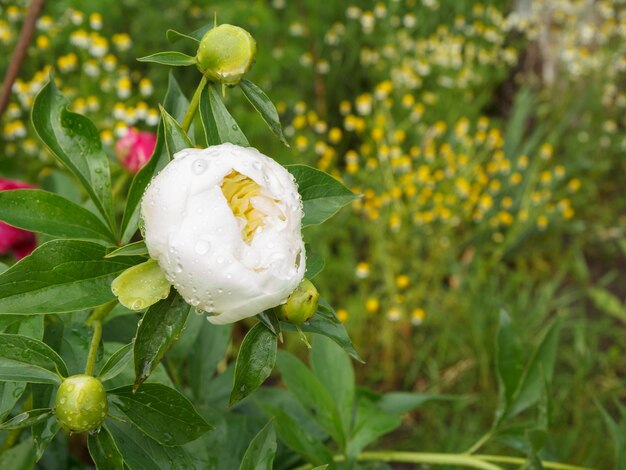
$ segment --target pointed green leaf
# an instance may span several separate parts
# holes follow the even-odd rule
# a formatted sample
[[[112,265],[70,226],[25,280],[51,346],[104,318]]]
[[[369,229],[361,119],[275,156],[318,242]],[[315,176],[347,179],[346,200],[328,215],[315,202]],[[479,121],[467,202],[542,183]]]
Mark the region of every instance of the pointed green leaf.
[[[367,400],[363,399],[358,402],[354,426],[352,430],[352,434],[348,444],[347,451],[350,458],[354,459],[366,446],[399,427],[402,422],[400,415],[396,414],[392,414],[384,412]]]
[[[133,347],[133,343],[130,343],[123,346],[116,351],[111,356],[99,371],[98,377],[102,383],[112,379],[122,372],[125,367],[132,359]]]
[[[97,433],[93,434],[90,433],[88,439],[88,449],[97,470],[118,470],[124,468],[124,459],[111,434],[104,425]]]
[[[310,250],[308,246],[306,248],[306,268],[305,275],[307,279],[311,279],[315,278],[318,274],[322,272],[325,266],[325,261],[323,257],[317,253]]]
[[[198,46],[199,40],[189,35],[184,34],[179,32],[172,29],[168,29],[166,32],[166,37],[169,42],[173,44],[179,41],[184,39],[192,41]]]
[[[41,341],[21,335],[7,334],[0,334],[0,381],[23,381],[27,382],[61,384],[61,377],[68,377],[67,368],[62,358],[46,344]]]
[[[190,401],[183,395],[174,389],[159,383],[144,383],[136,392],[131,385],[111,390],[108,394],[112,403],[116,405],[132,423],[153,439],[165,446],[174,446],[181,445],[196,439],[212,428],[196,411]]]
[[[156,145],[150,160],[135,176],[131,185],[128,196],[121,227],[121,237],[123,243],[128,243],[137,230],[139,218],[139,205],[146,188],[153,177],[168,163],[169,159],[165,142],[165,137],[163,127],[163,122],[160,122],[157,132],[157,140]],[[167,91],[163,103],[163,108],[176,120],[181,121],[189,105],[188,101],[181,90],[172,73],[170,72]]]
[[[53,240],[40,246],[29,256],[25,258],[0,275],[0,313],[27,314],[44,314],[70,312],[97,307],[115,298],[110,288],[111,282],[119,273],[144,259],[132,257],[119,257],[108,260],[104,258],[107,249],[103,246],[92,242],[76,240]]]
[[[266,326],[261,323],[257,323],[246,335],[241,345],[236,361],[234,382],[230,397],[229,404],[231,407],[254,391],[257,388],[269,377],[273,369],[276,360],[277,342],[277,337]]]
[[[155,304],[160,300],[167,298],[170,292],[171,286],[156,260],[150,259],[144,262],[127,269],[114,279],[111,285],[111,289],[117,297],[120,304],[134,311],[138,311],[149,307]]]
[[[611,292],[605,289],[594,287],[589,288],[589,296],[595,305],[604,312],[626,323],[626,306],[622,304],[621,300]]]
[[[234,119],[228,111],[218,93],[213,85],[208,85],[203,90],[201,94],[199,106],[200,116],[208,145],[215,145],[228,142],[245,147],[249,147],[249,142]]]
[[[98,131],[94,124],[86,117],[69,111],[67,107],[69,102],[59,91],[52,79],[42,88],[35,98],[32,113],[32,122],[37,133],[49,149],[79,180],[108,224],[109,228],[114,231],[115,225],[112,200],[110,174],[108,158],[103,150]]]
[[[194,353],[189,356],[190,381],[194,396],[197,400],[212,401],[207,395],[207,389],[209,382],[215,371],[219,362],[223,359],[226,353],[231,339],[232,325],[214,325],[203,319],[203,322],[198,336],[195,341],[193,349]]]
[[[269,421],[264,427],[253,439],[247,449],[240,466],[240,470],[273,470],[273,463],[277,448],[276,433],[273,426],[273,422]]]
[[[19,414],[7,421],[0,424],[0,430],[8,430],[19,429],[32,426],[45,421],[51,417],[53,413],[51,408],[44,408],[42,409],[34,409]]]
[[[274,334],[280,337],[281,333],[280,323],[275,308],[270,309],[265,311],[258,315],[259,320]]]
[[[214,27],[214,22],[210,22],[197,29],[190,33],[189,32],[189,36],[199,41],[200,41],[209,30]]]
[[[239,84],[244,94],[248,100],[261,116],[272,131],[284,145],[289,146],[283,133],[278,113],[274,105],[264,92],[260,88],[250,81],[245,79],[242,79]]]
[[[140,62],[147,62],[173,66],[187,66],[196,64],[196,59],[194,56],[190,56],[180,52],[172,51],[163,51],[165,52],[160,52],[136,59]]]
[[[0,192],[0,220],[19,228],[60,238],[71,238],[99,240],[112,245],[115,241],[115,237],[99,218],[86,209],[60,196],[50,192],[34,189],[22,189]]]
[[[108,253],[104,258],[113,258],[119,256],[148,256],[148,250],[143,240],[125,245]]]
[[[521,345],[510,317],[505,310],[501,310],[498,331],[496,337],[496,368],[499,387],[499,400],[496,421],[505,415],[507,409],[511,406],[513,398],[519,384],[523,371],[524,364]]]
[[[297,164],[298,165],[288,165],[285,167],[295,178],[298,185],[298,190],[301,195],[304,207],[304,216],[302,222],[302,226],[317,225],[322,223],[336,213],[339,209],[353,201],[357,196],[336,179],[324,172],[316,169],[309,166]]]
[[[621,469],[626,468],[626,433],[622,427],[616,422],[601,404],[596,397],[593,397],[594,402],[600,411],[607,427],[614,447],[615,457],[615,469]]]
[[[162,107],[160,108],[162,121],[164,125],[165,143],[170,160],[173,159],[175,153],[181,150],[193,147],[192,142],[176,120]]]
[[[135,389],[143,383],[158,364],[166,352],[181,332],[189,314],[190,307],[174,289],[167,298],[151,306],[145,313],[138,328],[134,342],[134,362],[136,378],[135,383]]]

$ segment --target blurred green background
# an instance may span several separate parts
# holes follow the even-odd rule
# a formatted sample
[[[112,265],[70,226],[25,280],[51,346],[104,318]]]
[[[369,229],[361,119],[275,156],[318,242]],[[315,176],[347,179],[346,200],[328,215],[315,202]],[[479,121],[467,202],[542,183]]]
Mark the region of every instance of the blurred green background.
[[[123,195],[130,180],[115,159],[114,143],[130,127],[156,131],[158,105],[167,86],[168,67],[136,62],[135,58],[165,49],[195,54],[193,42],[168,43],[164,32],[169,28],[188,33],[216,19],[248,29],[257,41],[257,61],[248,76],[276,102],[291,148],[274,138],[237,89],[226,90],[226,103],[253,146],[284,163],[307,163],[329,172],[363,197],[333,220],[332,229],[311,227],[304,233],[311,250],[324,256],[327,268],[315,281],[323,296],[331,301],[368,364],[356,368],[360,382],[381,391],[395,389],[461,395],[465,400],[435,404],[408,415],[402,432],[394,436],[393,448],[450,451],[464,451],[490,427],[497,395],[494,340],[500,310],[510,313],[526,354],[530,354],[548,323],[559,317],[562,327],[551,386],[551,432],[545,458],[602,468],[614,468],[613,449],[606,422],[596,403],[601,403],[616,423],[626,424],[625,296],[626,264],[625,160],[626,138],[626,1],[513,1],[419,0],[332,2],[278,0],[239,2],[57,0],[47,2],[1,123],[0,175],[81,197],[38,140],[28,120],[32,100],[51,70],[74,110],[92,118],[111,157],[119,194]],[[0,73],[5,74],[27,7],[27,1],[1,1],[0,6]],[[487,444],[487,451],[504,452],[521,445],[512,428]],[[201,78],[194,66],[172,71],[189,97]]]

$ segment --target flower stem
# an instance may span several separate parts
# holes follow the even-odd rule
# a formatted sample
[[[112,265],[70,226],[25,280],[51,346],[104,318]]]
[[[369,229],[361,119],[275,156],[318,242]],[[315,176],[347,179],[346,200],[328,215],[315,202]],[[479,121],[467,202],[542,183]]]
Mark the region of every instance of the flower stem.
[[[113,300],[108,303],[95,308],[85,323],[93,328],[93,334],[88,353],[85,369],[85,375],[93,375],[96,359],[98,349],[102,334],[102,319],[114,308],[117,303],[117,300]]]
[[[188,131],[191,125],[194,116],[197,110],[199,103],[200,96],[203,90],[207,83],[207,78],[204,74],[193,96],[187,111],[183,119],[181,126],[184,132]]]
[[[484,435],[465,452],[465,453],[469,454],[473,454],[475,452],[487,442],[493,435],[493,430],[490,430]]]

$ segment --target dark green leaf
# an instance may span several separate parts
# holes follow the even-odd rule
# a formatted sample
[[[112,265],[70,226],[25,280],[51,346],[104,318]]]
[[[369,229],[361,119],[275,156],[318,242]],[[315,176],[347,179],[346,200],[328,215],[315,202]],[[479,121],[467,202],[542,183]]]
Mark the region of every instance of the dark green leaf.
[[[41,423],[45,421],[52,416],[52,410],[49,408],[44,408],[42,409],[35,409],[24,412],[17,415],[11,419],[5,422],[0,424],[0,430],[8,430],[19,429]]]
[[[137,230],[140,210],[139,205],[146,188],[151,180],[169,161],[162,122],[158,125],[156,145],[150,160],[135,176],[131,185],[128,196],[121,227],[121,238],[123,243],[128,243]],[[163,108],[175,119],[181,121],[189,105],[188,101],[181,90],[172,73],[169,76],[168,87],[163,104]]]
[[[0,420],[3,420],[13,409],[25,391],[27,384],[22,382],[0,382]]]
[[[20,189],[0,192],[0,220],[19,228],[60,238],[74,238],[100,240],[110,244],[115,242],[115,237],[107,227],[94,214],[80,206],[60,196],[50,192],[34,189]]]
[[[133,342],[123,346],[114,353],[110,357],[100,370],[98,374],[98,377],[103,383],[117,376],[132,359],[133,347]]]
[[[149,436],[163,445],[170,446],[181,445],[196,439],[212,428],[196,411],[190,401],[183,395],[174,389],[158,383],[144,383],[136,392],[131,385],[112,390],[108,394],[111,400],[126,416],[131,422]]]
[[[277,136],[282,143],[289,147],[282,130],[278,113],[274,105],[264,92],[260,88],[250,81],[245,79],[242,79],[239,84],[245,96],[261,116],[275,135]]]
[[[214,27],[214,22],[210,22],[212,23],[208,23],[197,29],[191,33],[189,33],[189,36],[199,41],[203,38],[206,33],[207,32]]]
[[[303,227],[320,224],[336,213],[339,209],[353,201],[357,196],[336,179],[324,172],[308,166],[299,164],[297,165],[287,165],[286,168],[295,178],[298,185],[298,190],[301,195],[304,207],[304,216],[302,222]]]
[[[247,333],[241,345],[236,361],[234,382],[229,401],[229,406],[232,406],[250,394],[266,380],[273,370],[276,358],[277,344],[277,338],[263,323],[258,323]]]
[[[611,416],[596,398],[594,397],[594,402],[600,411],[608,429],[614,447],[615,457],[615,469],[621,469],[626,468],[626,434],[624,430]]]
[[[125,465],[131,470],[195,470],[192,458],[182,447],[169,447],[163,446],[137,429],[124,423],[119,423],[112,420],[106,423],[106,427],[110,432],[118,448],[123,456]]]
[[[41,341],[21,335],[0,334],[0,381],[22,381],[38,383],[46,383],[61,384],[61,377],[68,377],[67,367],[59,355],[47,345]]]
[[[10,470],[27,470],[34,469],[36,460],[34,445],[32,440],[28,439],[4,451],[0,455],[0,468]]]
[[[194,65],[196,62],[196,58],[180,52],[172,51],[163,51],[165,52],[160,52],[136,59],[140,62],[146,62],[155,63],[172,66],[185,66]]]
[[[97,307],[115,298],[110,287],[112,281],[119,273],[144,260],[136,257],[120,257],[108,260],[104,259],[106,248],[96,243],[77,240],[53,240],[40,246],[29,256],[25,258],[0,275],[0,313],[34,314],[70,312]]]
[[[172,29],[168,29],[166,32],[166,36],[168,41],[173,44],[183,39],[189,40],[192,41],[198,45],[199,41],[199,40],[189,35],[184,34],[179,32]]]
[[[274,426],[279,437],[286,445],[301,455],[308,461],[316,465],[330,464],[331,468],[335,468],[334,460],[330,452],[319,440],[314,438],[286,413],[279,408],[262,402],[260,405],[263,411],[270,417],[274,417]]]
[[[88,438],[88,449],[97,470],[118,470],[124,468],[124,462],[123,457],[115,443],[112,436],[104,425],[96,434],[90,434]]]
[[[85,117],[67,110],[68,101],[57,89],[51,76],[50,80],[35,97],[32,113],[32,121],[37,134],[50,150],[79,180],[108,224],[109,228],[114,231],[115,225],[112,200],[110,174],[108,158],[103,150],[98,131],[94,124]]]
[[[200,115],[208,146],[215,145],[228,142],[245,147],[249,147],[249,142],[234,119],[229,113],[213,85],[209,85],[204,88],[201,94],[199,106]]]
[[[325,261],[323,257],[317,253],[312,251],[307,247],[306,252],[306,268],[305,275],[307,279],[312,279],[322,272],[325,266]]]
[[[168,297],[151,306],[145,313],[138,328],[134,343],[134,362],[136,378],[135,383],[135,388],[142,384],[158,364],[165,353],[181,332],[189,313],[190,307],[174,289]]]
[[[80,320],[77,322],[70,322],[66,323],[63,334],[61,349],[60,354],[67,366],[70,375],[83,372],[88,355],[90,346],[90,339],[93,333],[92,328],[86,325]],[[101,357],[102,349],[101,344],[98,344],[97,359]]]
[[[143,256],[148,255],[148,251],[144,241],[143,240],[136,242],[123,246],[112,251],[105,256],[105,258],[112,258],[120,256]]]
[[[527,365],[518,387],[512,399],[512,403],[507,413],[508,417],[515,416],[537,402],[541,396],[542,390],[545,386],[544,381],[551,382],[555,363],[560,327],[558,321],[552,324],[548,329],[530,361]]]
[[[196,399],[210,402],[211,398],[207,396],[207,387],[212,376],[219,362],[225,355],[230,341],[232,329],[232,325],[214,325],[205,320],[195,343],[194,352],[189,359],[190,377],[190,381],[194,395]]]
[[[240,466],[240,470],[272,470],[274,458],[277,450],[276,433],[273,426],[273,422],[269,421],[264,427],[254,438],[247,449]]]
[[[523,362],[522,349],[513,324],[510,317],[505,310],[501,310],[498,331],[496,337],[496,368],[499,386],[499,400],[497,414],[497,420],[505,414],[507,409],[512,403],[513,397],[518,386],[523,370]]]
[[[335,404],[335,408],[339,413],[344,439],[346,438],[350,430],[355,394],[355,380],[354,371],[349,356],[333,341],[327,337],[317,335],[310,353],[310,361],[312,370],[328,392]]]
[[[360,400],[357,407],[357,411],[352,435],[348,443],[348,454],[350,458],[354,458],[360,453],[362,449],[382,436],[392,431],[401,425],[401,419],[400,415],[386,413],[376,406],[367,400]]]
[[[178,122],[162,107],[160,109],[161,113],[161,117],[164,127],[165,143],[170,160],[173,159],[174,154],[181,150],[193,147],[193,145],[187,135],[182,129]]]
[[[280,322],[277,315],[276,309],[272,308],[265,311],[258,315],[259,320],[271,331],[276,335],[280,337],[281,333]]]
[[[330,305],[329,305],[321,298],[318,309],[314,316],[308,322],[304,323],[300,326],[302,331],[320,334],[328,337],[334,341],[346,351],[351,356],[359,362],[364,362],[359,354],[354,348],[345,328]],[[281,326],[284,330],[295,331],[294,326],[285,322],[281,322]]]

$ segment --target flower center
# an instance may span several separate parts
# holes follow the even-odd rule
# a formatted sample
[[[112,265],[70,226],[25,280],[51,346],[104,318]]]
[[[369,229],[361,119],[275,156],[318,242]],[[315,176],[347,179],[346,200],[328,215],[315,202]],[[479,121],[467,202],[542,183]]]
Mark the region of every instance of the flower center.
[[[263,188],[246,176],[234,170],[224,177],[221,187],[223,193],[234,215],[243,225],[241,229],[243,238],[246,243],[250,244],[257,229],[264,227],[265,223],[265,218],[268,214],[255,205],[253,199],[260,198],[265,198],[275,202],[276,201],[264,194]]]

